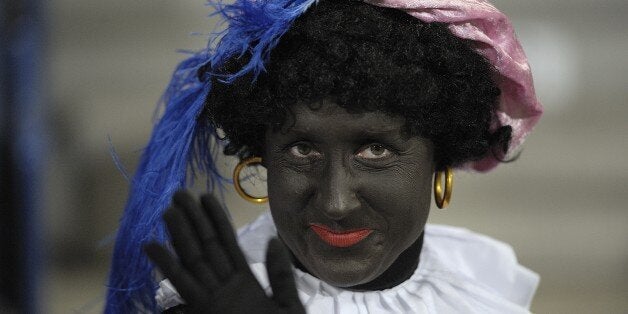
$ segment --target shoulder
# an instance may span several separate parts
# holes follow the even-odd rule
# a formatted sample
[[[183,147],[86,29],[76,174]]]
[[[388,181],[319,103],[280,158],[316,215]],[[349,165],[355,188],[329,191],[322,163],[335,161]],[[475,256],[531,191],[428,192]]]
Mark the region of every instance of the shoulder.
[[[425,228],[425,250],[440,257],[447,257],[447,259],[442,261],[448,264],[457,264],[462,263],[476,266],[480,268],[489,261],[507,261],[509,264],[516,263],[516,256],[511,246],[505,243],[487,236],[469,230],[464,228],[449,226],[428,224]],[[479,271],[478,268],[473,270]]]
[[[535,273],[518,263],[516,256],[511,246],[505,243],[463,228],[438,225],[427,225],[425,231],[425,238],[420,267],[427,276],[443,277],[461,289],[479,291],[483,291],[496,297],[502,298],[528,309],[539,282],[539,276]]]

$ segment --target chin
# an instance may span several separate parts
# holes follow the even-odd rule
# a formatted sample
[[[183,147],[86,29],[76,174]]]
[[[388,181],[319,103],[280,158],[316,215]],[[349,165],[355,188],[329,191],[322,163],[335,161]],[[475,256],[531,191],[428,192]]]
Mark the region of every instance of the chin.
[[[331,260],[327,259],[320,263],[315,263],[318,265],[305,265],[312,271],[315,276],[329,284],[336,287],[344,288],[366,283],[371,281],[378,277],[382,272],[371,261],[357,260],[359,261],[337,260]]]

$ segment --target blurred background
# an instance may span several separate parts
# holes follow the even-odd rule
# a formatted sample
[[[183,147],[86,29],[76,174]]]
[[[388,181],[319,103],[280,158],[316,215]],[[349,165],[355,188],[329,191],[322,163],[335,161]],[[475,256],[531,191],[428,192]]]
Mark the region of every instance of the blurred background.
[[[1,110],[3,136],[2,177],[24,182],[23,195],[15,198],[9,180],[3,180],[3,235],[11,234],[12,221],[32,221],[31,227],[17,229],[24,234],[19,246],[34,252],[19,262],[31,285],[19,288],[30,297],[29,308],[44,313],[101,313],[113,239],[127,194],[128,182],[115,167],[110,151],[113,146],[127,169],[132,173],[151,129],[154,108],[176,64],[185,57],[178,49],[198,50],[206,45],[205,34],[214,28],[214,22],[206,17],[211,11],[202,1],[50,0],[2,0],[2,26],[10,25],[16,13],[35,25],[21,37],[30,39],[18,57],[25,58],[17,69],[4,63],[2,75],[2,101],[21,99],[23,110]],[[511,17],[532,66],[538,94],[547,112],[527,141],[521,159],[487,174],[457,173],[452,205],[446,210],[433,209],[430,222],[462,226],[512,244],[521,263],[541,275],[541,282],[531,309],[536,313],[628,313],[628,124],[628,3],[624,0],[493,0],[494,4]],[[262,206],[249,205],[230,192],[226,201],[239,227],[266,209]],[[17,135],[20,141],[32,133],[31,146],[17,150],[5,145],[6,139]],[[12,216],[5,206],[17,198],[24,211]],[[3,245],[1,262],[10,263],[9,255],[18,245]],[[25,154],[18,165],[8,163],[10,151]],[[23,73],[31,75],[30,83],[16,83]],[[28,90],[30,97],[19,98],[19,86]],[[0,48],[5,53],[9,38],[3,35]],[[234,161],[225,159],[225,172],[231,171]],[[13,5],[20,2],[28,3],[17,11]],[[13,271],[2,263],[3,274]]]

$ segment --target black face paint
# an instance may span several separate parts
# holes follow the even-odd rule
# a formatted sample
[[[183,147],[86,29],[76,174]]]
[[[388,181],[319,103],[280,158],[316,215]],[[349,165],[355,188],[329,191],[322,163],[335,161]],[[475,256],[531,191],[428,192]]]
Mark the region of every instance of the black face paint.
[[[268,171],[268,185],[271,212],[280,236],[303,266],[314,275],[330,284],[340,287],[350,287],[369,282],[381,275],[396,261],[400,254],[418,239],[427,220],[431,198],[431,180],[434,168],[432,143],[426,139],[408,135],[403,131],[405,122],[402,117],[393,117],[381,112],[351,113],[332,103],[326,103],[313,110],[305,105],[294,105],[294,123],[278,131],[267,130],[264,163]]]

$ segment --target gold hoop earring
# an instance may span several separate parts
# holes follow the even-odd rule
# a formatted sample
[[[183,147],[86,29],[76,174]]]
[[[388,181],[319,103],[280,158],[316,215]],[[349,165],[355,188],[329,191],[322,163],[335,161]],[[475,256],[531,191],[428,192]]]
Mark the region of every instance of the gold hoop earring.
[[[452,168],[448,166],[445,171],[436,171],[434,178],[434,191],[435,201],[438,208],[442,209],[448,206],[451,200],[453,184],[453,173]],[[442,180],[443,172],[445,176],[445,189],[443,193]]]
[[[263,161],[261,157],[251,157],[241,161],[235,168],[233,174],[233,180],[235,189],[238,194],[244,199],[248,201],[253,203],[260,204],[268,202],[268,197],[255,197],[247,194],[241,186],[239,176],[242,169],[252,164],[259,164]]]

